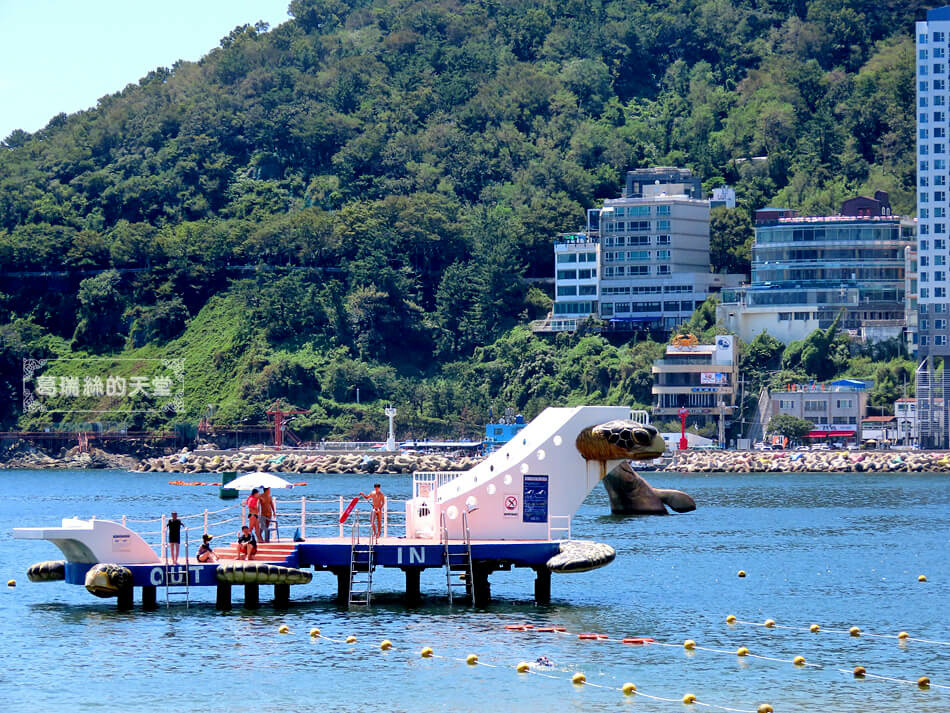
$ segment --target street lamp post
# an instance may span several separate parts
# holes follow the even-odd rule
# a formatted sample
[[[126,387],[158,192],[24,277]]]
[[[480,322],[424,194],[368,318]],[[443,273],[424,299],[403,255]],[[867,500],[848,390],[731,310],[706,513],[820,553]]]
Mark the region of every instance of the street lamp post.
[[[679,450],[684,451],[688,449],[688,442],[685,433],[685,424],[690,412],[685,408],[680,408],[678,414],[681,420],[681,437],[679,445]]]

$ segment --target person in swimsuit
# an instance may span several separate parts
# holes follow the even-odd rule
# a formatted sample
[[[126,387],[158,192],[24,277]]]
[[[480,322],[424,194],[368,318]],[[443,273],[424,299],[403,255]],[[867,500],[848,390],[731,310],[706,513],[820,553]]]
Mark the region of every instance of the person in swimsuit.
[[[381,534],[383,508],[387,499],[381,490],[381,485],[378,483],[374,483],[374,492],[369,495],[361,492],[360,496],[371,501],[373,510],[371,517],[371,525],[374,538],[378,539]]]
[[[213,551],[210,545],[211,540],[213,536],[209,534],[203,534],[203,541],[197,553],[196,558],[199,562],[205,563],[210,562],[217,562],[218,558]]]
[[[238,538],[238,551],[237,560],[252,560],[257,550],[257,544],[253,534],[248,526],[244,525]]]
[[[261,540],[260,517],[260,500],[258,494],[259,491],[256,488],[251,491],[251,495],[247,498],[246,503],[248,516],[248,524],[251,530],[255,533],[258,540]]]
[[[181,538],[181,530],[183,526],[183,522],[177,518],[177,512],[171,512],[171,518],[166,524],[167,534],[167,539],[173,564],[177,565]]]
[[[276,520],[276,503],[271,494],[270,487],[263,487],[263,491],[259,498],[262,541],[265,542],[270,542],[270,532],[271,524]]]

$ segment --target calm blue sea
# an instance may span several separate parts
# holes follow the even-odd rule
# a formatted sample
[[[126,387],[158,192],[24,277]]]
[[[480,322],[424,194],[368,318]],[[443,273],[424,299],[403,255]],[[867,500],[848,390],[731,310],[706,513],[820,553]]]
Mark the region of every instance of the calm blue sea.
[[[667,517],[611,518],[603,489],[591,494],[573,522],[574,536],[608,542],[619,552],[612,566],[589,573],[553,576],[553,605],[534,607],[531,571],[500,572],[492,576],[493,603],[486,611],[446,605],[443,572],[431,569],[423,575],[424,607],[410,611],[401,606],[402,573],[386,570],[376,576],[377,601],[370,611],[347,612],[334,606],[335,578],[318,572],[310,585],[292,588],[293,608],[279,613],[269,605],[270,592],[262,588],[262,609],[242,611],[242,591],[235,589],[235,611],[216,613],[213,589],[191,591],[199,605],[141,612],[116,613],[114,600],[99,600],[75,585],[29,583],[24,572],[32,562],[61,557],[51,542],[12,540],[13,526],[57,525],[63,516],[154,517],[173,508],[184,514],[222,506],[213,487],[170,487],[168,473],[3,471],[0,503],[2,580],[17,579],[18,586],[0,590],[4,643],[0,698],[7,711],[511,711],[685,711],[681,697],[691,691],[702,702],[747,712],[768,701],[776,711],[950,711],[950,690],[875,679],[855,680],[849,672],[856,664],[883,676],[913,680],[927,674],[935,684],[950,686],[950,645],[880,638],[725,624],[727,614],[758,623],[770,617],[782,625],[840,630],[857,625],[865,632],[950,641],[950,560],[950,478],[937,475],[707,475],[647,474],[653,485],[689,491],[699,505],[695,513]],[[635,647],[550,634],[507,632],[504,626],[523,622],[615,637],[644,635],[675,645]],[[313,476],[292,495],[317,499],[351,495],[372,485],[365,476]],[[731,653],[685,652],[681,645],[687,637],[703,647],[734,651],[740,646],[781,661],[740,658]],[[556,664],[549,677],[516,674],[515,664],[544,655]],[[383,490],[402,500],[410,493],[408,476],[381,476]],[[641,691],[673,702],[625,697],[617,689],[629,680]],[[308,637],[313,626],[332,638],[359,637],[355,646]],[[602,688],[573,686],[568,678],[579,670]],[[797,668],[788,662],[798,654],[822,668]],[[467,666],[462,659],[472,652],[490,666]],[[421,659],[421,647],[431,645],[438,657]],[[393,651],[378,650],[382,639],[393,641]]]

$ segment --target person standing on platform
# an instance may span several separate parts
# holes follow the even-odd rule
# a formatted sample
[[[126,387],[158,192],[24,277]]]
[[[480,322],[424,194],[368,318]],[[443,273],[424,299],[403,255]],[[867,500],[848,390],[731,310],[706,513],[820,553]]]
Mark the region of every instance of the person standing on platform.
[[[263,487],[263,491],[259,498],[259,502],[261,515],[261,522],[262,542],[270,542],[270,532],[271,524],[275,522],[277,517],[276,508],[276,503],[272,496],[270,487]]]
[[[246,501],[247,511],[247,518],[249,527],[256,535],[257,540],[261,541],[260,514],[260,501],[258,489],[254,488]]]
[[[173,564],[177,565],[179,553],[181,537],[181,530],[183,526],[183,522],[179,519],[176,512],[171,512],[171,518],[166,524],[167,534],[167,539]]]
[[[380,483],[375,483],[373,492],[368,495],[361,492],[360,496],[371,501],[373,510],[371,517],[371,525],[374,538],[378,540],[381,534],[383,509],[386,501],[386,497],[382,491]]]

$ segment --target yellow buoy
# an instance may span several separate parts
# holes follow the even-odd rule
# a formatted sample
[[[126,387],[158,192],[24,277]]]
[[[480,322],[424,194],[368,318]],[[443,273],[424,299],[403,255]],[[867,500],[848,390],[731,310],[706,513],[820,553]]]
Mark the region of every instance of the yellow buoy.
[[[346,637],[345,642],[346,643],[354,643],[358,640],[357,639],[354,635],[350,635]]]
[[[309,635],[314,638],[319,637],[321,633],[320,629],[315,627],[310,630]]]
[[[773,708],[770,704],[764,703],[757,707],[757,713],[773,713]]]
[[[696,642],[691,639],[686,639],[683,644],[684,649],[688,650],[692,650],[696,648]]]
[[[580,672],[576,672],[572,677],[572,683],[577,685],[581,685],[586,683],[586,675]]]
[[[930,687],[930,680],[927,676],[923,676],[918,679],[917,684],[921,689],[926,689]]]
[[[528,672],[530,669],[530,663],[523,661],[517,664],[516,667],[517,672],[522,673]]]
[[[281,634],[286,634],[290,632],[290,629],[288,625],[284,624],[279,627],[278,632]]]
[[[739,570],[737,574],[738,574],[738,577],[742,578],[746,577],[746,572],[743,570]]]
[[[764,623],[764,626],[768,628],[774,628],[776,624],[776,622],[772,619],[766,619]]]
[[[861,632],[860,628],[856,626],[852,626],[849,630],[849,634],[854,637],[856,637],[860,636]]]
[[[389,640],[383,640],[380,644],[380,649],[383,650],[388,650],[392,649],[393,645],[391,641]]]
[[[813,633],[818,633],[820,630],[820,626],[816,624],[812,624],[809,628],[809,630]]]
[[[474,665],[478,663],[478,656],[475,654],[469,654],[466,658],[466,663],[470,665]]]
[[[863,678],[866,673],[866,669],[862,666],[858,666],[853,669],[853,674],[855,678]]]
[[[635,685],[631,681],[623,684],[621,689],[624,695],[633,695],[637,689]]]
[[[901,631],[896,637],[900,640],[905,640],[909,638],[909,633],[905,631]]]
[[[727,625],[728,624],[733,624],[737,621],[735,616],[730,614],[726,618]]]
[[[428,658],[433,656],[433,649],[430,647],[424,647],[420,653],[421,657]]]
[[[688,693],[683,696],[682,701],[683,704],[692,704],[696,703],[697,699],[695,695],[696,694]]]
[[[747,656],[749,653],[749,649],[745,647],[741,647],[736,651],[736,655],[741,657],[743,656]]]
[[[918,576],[918,582],[926,582],[927,580],[927,576],[922,574]]]
[[[10,587],[15,587],[16,585],[16,580],[14,579],[10,579],[7,584],[9,588]]]
[[[805,658],[804,657],[799,655],[800,656],[796,656],[793,660],[793,664],[797,666],[804,666],[806,662]]]

